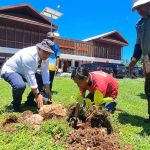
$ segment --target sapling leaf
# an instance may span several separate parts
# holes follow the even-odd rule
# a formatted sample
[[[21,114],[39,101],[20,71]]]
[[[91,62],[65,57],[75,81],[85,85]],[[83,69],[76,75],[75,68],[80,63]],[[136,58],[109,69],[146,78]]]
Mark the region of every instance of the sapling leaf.
[[[103,95],[100,91],[96,90],[94,94],[94,101],[95,105],[97,105],[101,104],[102,98],[103,100]]]
[[[112,102],[113,102],[113,98],[109,97],[105,97],[107,98],[103,98],[100,104],[101,106],[103,103]]]
[[[94,103],[90,100],[92,99],[86,98],[85,97],[85,102],[87,107],[89,107]]]

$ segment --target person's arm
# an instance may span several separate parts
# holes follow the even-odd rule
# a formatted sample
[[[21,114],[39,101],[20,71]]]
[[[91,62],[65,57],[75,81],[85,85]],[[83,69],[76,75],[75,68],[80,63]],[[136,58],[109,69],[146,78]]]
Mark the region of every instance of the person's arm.
[[[85,96],[86,92],[86,89],[79,87],[80,93],[83,98],[85,98],[86,94]]]
[[[137,63],[140,58],[141,58],[142,52],[142,50],[140,44],[136,44],[134,48],[134,50],[132,58],[132,59],[136,58],[135,59]]]
[[[140,44],[136,44],[134,48],[133,57],[132,55],[131,60],[128,67],[129,69],[129,73],[131,76],[133,69],[133,68],[138,61],[141,57],[142,53],[142,50]]]
[[[59,68],[60,57],[58,55],[56,58],[56,70],[60,69]]]
[[[41,72],[42,76],[42,78],[44,86],[46,93],[47,94],[49,99],[51,100],[52,99],[51,94],[51,92],[49,86],[50,83],[49,78],[49,72],[48,67],[49,63],[49,59],[47,59],[47,60],[42,62]]]
[[[131,60],[128,67],[129,74],[132,75],[133,71],[133,68],[137,62],[141,57],[142,53],[141,44],[141,39],[139,35],[139,32],[138,27],[141,23],[142,20],[138,21],[138,23],[136,25],[137,34],[136,43],[134,47],[133,57],[132,55]]]
[[[60,56],[61,52],[58,44],[55,44],[56,54],[56,70],[60,69],[59,68]]]
[[[32,91],[35,96],[36,101],[38,109],[39,107],[40,109],[43,105],[43,97],[38,89],[39,88],[31,88]]]
[[[21,61],[22,67],[23,68],[25,77],[31,89],[31,90],[35,96],[36,101],[38,109],[39,108],[43,106],[43,97],[40,93],[37,87],[38,87],[37,85],[36,76],[35,78],[36,66],[36,61],[34,57],[26,53],[22,53],[24,54],[19,57],[21,57]]]
[[[50,84],[49,77],[49,72],[48,68],[49,64],[49,59],[48,59],[44,61],[42,61],[41,69],[41,73],[44,86],[45,85],[49,85]]]

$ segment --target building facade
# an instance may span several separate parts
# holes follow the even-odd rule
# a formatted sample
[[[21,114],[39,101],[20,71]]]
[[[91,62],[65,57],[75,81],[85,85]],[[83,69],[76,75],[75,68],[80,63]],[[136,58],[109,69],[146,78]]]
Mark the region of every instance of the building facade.
[[[34,45],[42,41],[46,37],[46,33],[50,31],[52,24],[52,31],[57,30],[57,26],[51,22],[35,10],[30,6],[26,4],[22,4],[24,5],[19,5],[1,8],[0,9],[0,65],[16,52],[20,49],[26,47]],[[121,63],[122,55],[122,50],[123,46],[127,46],[128,42],[116,31],[112,31],[107,33],[86,39],[82,41],[65,38],[61,37],[57,37],[56,41],[59,45],[61,50],[61,54],[60,59],[61,59],[60,66],[64,71],[68,71],[72,67],[76,67],[81,64],[89,62],[108,63]]]
[[[9,57],[20,49],[26,47],[34,45],[39,42],[43,40],[42,39],[46,38],[46,33],[50,31],[51,27],[51,22],[47,19],[45,18],[30,6],[26,4],[22,4],[24,5],[19,5],[7,7],[4,7],[0,8],[0,64],[2,64],[8,56]],[[52,28],[54,32],[57,28],[57,25],[52,24]]]
[[[122,60],[123,47],[128,45],[128,42],[121,36],[119,32],[115,31],[111,31],[113,32],[110,32],[86,39],[82,41],[76,40],[66,39],[68,38],[57,37],[57,39],[56,41],[59,45],[62,53],[61,56],[61,61],[64,66],[65,63],[65,68],[62,70],[68,70],[71,67],[76,67],[82,64],[87,63],[97,62],[98,63],[115,63],[120,64]]]

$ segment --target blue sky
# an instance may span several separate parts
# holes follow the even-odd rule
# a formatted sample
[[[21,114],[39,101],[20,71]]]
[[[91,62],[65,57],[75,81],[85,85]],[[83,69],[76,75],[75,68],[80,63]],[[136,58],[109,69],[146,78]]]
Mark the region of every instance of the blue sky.
[[[133,12],[131,11],[132,5],[132,0],[0,0],[0,5],[1,7],[6,6],[26,3],[29,4],[39,12],[40,12],[47,6],[51,8],[56,9],[57,5],[60,5],[59,11],[65,14],[60,18],[58,20],[54,20],[54,23],[59,26],[58,32],[59,32],[62,37],[70,38],[72,39],[81,40],[89,37],[94,36],[115,30],[119,31],[120,34],[128,41],[130,45],[123,48],[123,59],[126,60],[130,60],[131,54],[132,56],[135,41],[136,37],[135,25],[138,20],[141,17],[136,13],[138,12]]]

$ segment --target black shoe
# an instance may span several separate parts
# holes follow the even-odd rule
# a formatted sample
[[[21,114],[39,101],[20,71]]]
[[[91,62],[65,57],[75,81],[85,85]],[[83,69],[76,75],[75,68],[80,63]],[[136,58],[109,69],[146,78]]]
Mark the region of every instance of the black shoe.
[[[28,99],[25,103],[25,106],[36,107],[37,105],[35,101],[30,101]]]
[[[144,123],[150,123],[150,118],[148,118],[144,120]]]
[[[22,112],[21,108],[17,106],[14,106],[14,112]]]
[[[16,106],[12,104],[9,105],[9,107],[8,105],[6,109],[10,112],[21,112],[21,110],[20,106],[16,105],[18,106]]]
[[[48,101],[47,104],[48,105],[52,104],[52,101]]]

